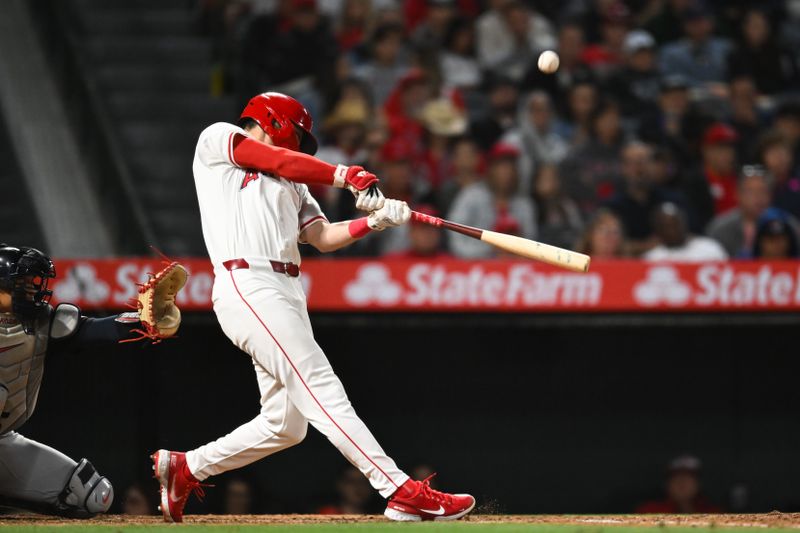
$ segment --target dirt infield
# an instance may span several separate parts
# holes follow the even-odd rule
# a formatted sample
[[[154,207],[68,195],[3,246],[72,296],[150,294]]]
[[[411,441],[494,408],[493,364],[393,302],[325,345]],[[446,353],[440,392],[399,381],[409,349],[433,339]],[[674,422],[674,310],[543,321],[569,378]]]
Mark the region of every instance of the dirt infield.
[[[726,527],[730,526],[800,528],[800,513],[787,513],[774,512],[765,514],[675,515],[608,515],[586,516],[556,515],[470,515],[463,520],[473,523],[541,524],[595,526],[641,526]],[[192,515],[186,517],[185,522],[191,524],[222,525],[272,525],[319,524],[375,523],[388,521],[380,515]],[[0,515],[0,526],[19,526],[24,525],[49,526],[70,524],[119,526],[124,525],[156,525],[162,523],[160,517],[135,517],[119,515],[108,515],[85,521],[76,521],[30,514]]]

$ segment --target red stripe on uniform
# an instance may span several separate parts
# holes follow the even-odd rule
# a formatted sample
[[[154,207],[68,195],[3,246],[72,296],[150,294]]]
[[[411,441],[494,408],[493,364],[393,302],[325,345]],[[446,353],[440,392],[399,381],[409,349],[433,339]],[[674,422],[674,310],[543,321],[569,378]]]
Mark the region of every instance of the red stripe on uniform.
[[[362,455],[396,487],[400,487],[367,455],[333,418],[323,406],[314,394],[282,346],[269,329],[261,318],[247,301],[239,290],[233,275],[233,271],[229,271],[231,280],[237,293],[242,301],[256,318],[278,347],[314,401],[331,422],[357,449]]]
[[[233,155],[233,142],[234,136],[238,132],[232,132],[229,137],[228,146],[228,151],[229,159],[234,165],[238,166],[238,165],[235,161]]]
[[[312,223],[318,220],[322,220],[327,221],[327,220],[324,216],[320,215],[319,215],[312,218],[301,225],[299,229],[302,231],[305,228]]]

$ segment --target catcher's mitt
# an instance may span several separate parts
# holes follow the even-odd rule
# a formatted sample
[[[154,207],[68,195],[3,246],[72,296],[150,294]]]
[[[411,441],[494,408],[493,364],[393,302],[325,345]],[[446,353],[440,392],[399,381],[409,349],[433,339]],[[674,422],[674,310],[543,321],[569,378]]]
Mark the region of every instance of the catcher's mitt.
[[[139,285],[138,296],[131,300],[131,307],[137,308],[143,329],[133,329],[132,332],[139,333],[139,337],[128,339],[120,342],[136,341],[146,338],[152,340],[154,344],[174,335],[180,326],[181,318],[181,313],[175,302],[176,295],[186,283],[188,276],[186,269],[180,264],[176,262],[169,262],[166,267],[156,274],[150,274],[147,282]]]

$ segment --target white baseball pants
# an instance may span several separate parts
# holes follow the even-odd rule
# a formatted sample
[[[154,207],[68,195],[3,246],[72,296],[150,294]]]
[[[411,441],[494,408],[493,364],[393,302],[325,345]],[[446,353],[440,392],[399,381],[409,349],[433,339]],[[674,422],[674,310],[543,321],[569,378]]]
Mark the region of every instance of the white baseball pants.
[[[247,258],[250,268],[229,271],[217,266],[212,298],[214,310],[223,330],[233,343],[252,357],[261,395],[261,412],[256,418],[218,439],[187,453],[188,468],[198,480],[244,466],[302,441],[309,422],[329,439],[349,461],[367,477],[374,488],[384,497],[390,497],[408,478],[386,454],[354,410],[341,383],[323,352],[314,339],[300,279],[273,272],[267,261]]]

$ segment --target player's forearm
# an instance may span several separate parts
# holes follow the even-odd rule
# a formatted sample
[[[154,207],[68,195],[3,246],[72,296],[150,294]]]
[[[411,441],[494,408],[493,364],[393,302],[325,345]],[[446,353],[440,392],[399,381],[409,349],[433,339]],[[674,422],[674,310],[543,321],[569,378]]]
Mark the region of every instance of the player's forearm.
[[[142,327],[140,323],[133,314],[127,313],[123,315],[116,315],[104,318],[81,317],[76,331],[71,335],[63,339],[53,340],[53,346],[56,352],[77,352],[84,348],[101,344],[115,344],[120,341],[131,337],[133,329]]]
[[[232,161],[238,166],[244,168],[256,169],[262,172],[276,175],[295,182],[316,185],[333,185],[337,167],[306,154],[270,145],[242,135],[237,135],[233,143]]]
[[[369,229],[361,235],[354,235],[351,231],[350,227],[355,221],[341,221],[343,222],[317,224],[311,227],[312,234],[306,236],[306,240],[321,252],[326,253],[335,251],[351,244],[369,232]]]
[[[76,341],[81,344],[88,344],[105,343],[114,344],[120,341],[131,337],[131,330],[141,327],[140,321],[136,320],[132,313],[127,313],[123,315],[116,315],[103,318],[96,318],[86,317],[82,319],[82,323],[80,328],[76,335]],[[129,316],[132,318],[124,318]]]

